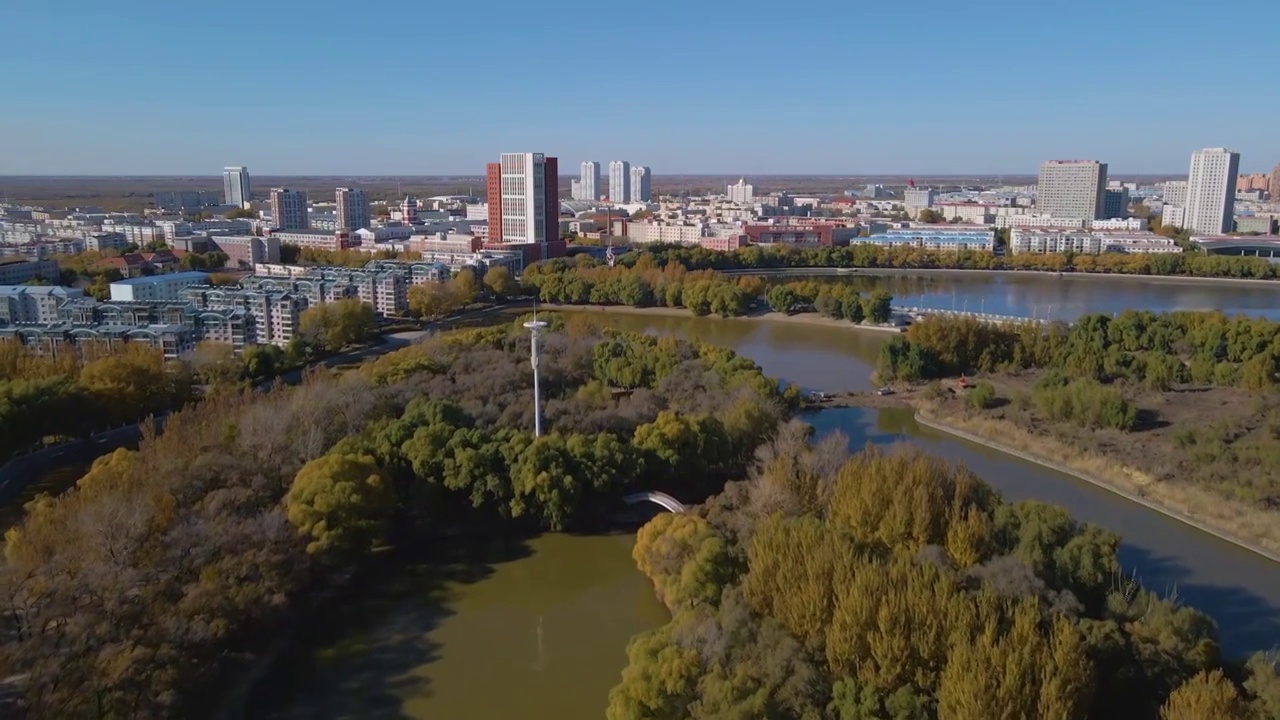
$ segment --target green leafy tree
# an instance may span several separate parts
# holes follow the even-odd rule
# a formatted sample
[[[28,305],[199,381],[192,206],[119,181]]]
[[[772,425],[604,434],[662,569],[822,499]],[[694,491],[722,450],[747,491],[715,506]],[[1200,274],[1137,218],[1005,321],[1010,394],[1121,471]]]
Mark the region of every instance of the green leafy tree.
[[[316,459],[303,466],[294,479],[284,502],[289,522],[308,540],[307,553],[319,555],[343,555],[368,549],[382,538],[394,499],[389,487],[372,457],[331,453]]]

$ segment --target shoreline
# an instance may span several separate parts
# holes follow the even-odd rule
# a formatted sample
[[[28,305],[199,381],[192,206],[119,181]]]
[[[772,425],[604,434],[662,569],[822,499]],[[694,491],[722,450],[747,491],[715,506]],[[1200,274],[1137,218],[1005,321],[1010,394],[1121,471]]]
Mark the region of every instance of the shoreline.
[[[918,424],[1047,468],[1070,476],[1100,488],[1245,550],[1252,552],[1273,562],[1280,563],[1280,553],[1272,549],[1264,539],[1252,539],[1238,535],[1223,527],[1212,518],[1197,517],[1164,503],[1130,491],[1116,483],[1089,472],[1035,453],[1018,449],[998,440],[986,437],[962,428],[945,419],[930,415],[916,406],[914,416]],[[1132,469],[1116,466],[1129,475],[1136,474]]]
[[[538,308],[559,312],[585,311],[604,314],[635,315],[645,315],[690,318],[705,317],[717,320],[760,320],[772,322],[785,322],[873,332],[890,335],[898,335],[906,331],[904,327],[857,324],[847,321],[826,317],[814,312],[790,314],[775,312],[770,310],[758,311],[739,316],[721,317],[717,315],[698,316],[686,308],[677,308],[662,306],[639,307],[622,305],[607,305],[539,304]]]
[[[981,277],[998,276],[1057,278],[1058,273],[1054,271],[1007,269],[916,268],[846,268],[824,267],[798,267],[794,268],[755,268],[720,270],[716,271],[727,275],[840,276],[935,277],[953,275]],[[1062,273],[1062,279],[1083,278],[1106,281],[1130,281],[1175,284],[1232,284],[1252,286],[1270,286],[1280,291],[1280,280],[1271,280],[1251,278],[1238,278],[1087,272],[1074,271]]]

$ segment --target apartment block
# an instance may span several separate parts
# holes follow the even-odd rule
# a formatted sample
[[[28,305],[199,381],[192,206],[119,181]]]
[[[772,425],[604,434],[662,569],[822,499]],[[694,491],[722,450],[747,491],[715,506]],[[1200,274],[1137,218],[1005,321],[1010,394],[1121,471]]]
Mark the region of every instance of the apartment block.
[[[49,259],[32,259],[23,257],[0,258],[0,286],[17,285],[36,279],[42,279],[55,284],[59,277],[59,269],[56,261]]]
[[[299,231],[308,229],[309,225],[308,214],[308,199],[305,191],[293,190],[286,188],[273,188],[270,192],[270,201],[273,218],[272,229],[284,231]]]
[[[1186,215],[1184,227],[1196,233],[1215,235],[1227,232],[1232,229],[1236,186],[1240,155],[1225,148],[1206,148],[1192,154],[1187,186]]]
[[[181,290],[192,285],[199,285],[208,283],[208,273],[195,271],[132,278],[113,282],[109,286],[110,296],[113,301],[175,302],[179,300]]]
[[[1052,160],[1041,165],[1036,189],[1036,208],[1039,213],[1057,217],[1092,220],[1102,218],[1105,201],[1104,193],[1107,183],[1107,164],[1092,160]]]

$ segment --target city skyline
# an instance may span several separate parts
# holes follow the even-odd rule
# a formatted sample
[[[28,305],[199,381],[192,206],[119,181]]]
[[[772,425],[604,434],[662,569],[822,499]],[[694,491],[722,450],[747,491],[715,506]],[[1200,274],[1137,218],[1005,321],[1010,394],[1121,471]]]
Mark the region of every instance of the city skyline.
[[[1280,159],[1280,139],[1264,119],[1280,111],[1280,95],[1268,92],[1258,49],[1280,16],[1280,6],[1255,0],[1234,4],[1231,13],[1201,13],[1193,0],[1171,0],[1156,12],[1091,1],[1084,8],[992,1],[979,7],[933,2],[866,8],[824,3],[793,24],[762,24],[750,13],[659,1],[646,7],[646,33],[616,34],[611,29],[637,22],[632,9],[572,1],[553,14],[514,4],[484,24],[491,51],[478,52],[466,33],[438,32],[432,49],[463,64],[425,62],[413,45],[392,45],[371,56],[309,53],[306,73],[290,63],[264,63],[243,48],[278,42],[282,26],[301,39],[303,51],[382,38],[388,17],[420,17],[447,31],[451,17],[398,3],[338,24],[333,17],[351,9],[322,1],[305,8],[229,1],[216,14],[185,6],[164,6],[164,12],[122,13],[81,0],[56,5],[18,1],[5,18],[14,31],[0,53],[0,63],[17,68],[5,93],[16,112],[0,116],[0,135],[17,139],[1,171],[8,175],[193,175],[234,161],[277,175],[475,175],[495,154],[535,146],[562,158],[638,157],[664,174],[1032,174],[1045,159],[1083,157],[1107,162],[1113,174],[1180,173],[1194,148],[1229,147],[1241,153],[1241,172],[1266,172]],[[528,53],[528,37],[555,39],[605,35],[618,52],[643,58],[628,67],[572,63],[555,53]],[[588,107],[565,87],[598,87],[647,102],[617,102]],[[954,28],[979,19],[999,51],[983,56]],[[215,65],[189,48],[192,37],[236,37]],[[795,63],[778,63],[751,50],[762,45],[806,50]],[[439,102],[460,79],[466,87],[466,111],[441,111]],[[369,100],[335,101],[335,86],[361,88]],[[744,74],[769,91],[763,95],[739,91]],[[411,68],[415,92],[404,92],[404,74],[390,68]],[[853,27],[885,28],[849,40]],[[1178,102],[1170,103],[1168,78],[1177,78]],[[220,89],[192,98],[202,82]],[[373,101],[395,96],[394,111]],[[784,102],[787,112],[770,112],[770,102]]]

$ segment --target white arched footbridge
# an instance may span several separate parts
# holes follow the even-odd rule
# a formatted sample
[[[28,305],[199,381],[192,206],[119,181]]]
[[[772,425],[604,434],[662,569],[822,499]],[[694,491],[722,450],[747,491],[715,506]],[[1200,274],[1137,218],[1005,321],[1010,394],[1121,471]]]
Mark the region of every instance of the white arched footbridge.
[[[627,504],[632,505],[642,502],[651,502],[659,505],[670,512],[677,513],[682,513],[686,511],[686,507],[680,502],[673,497],[663,492],[641,492],[625,496],[623,499]]]

